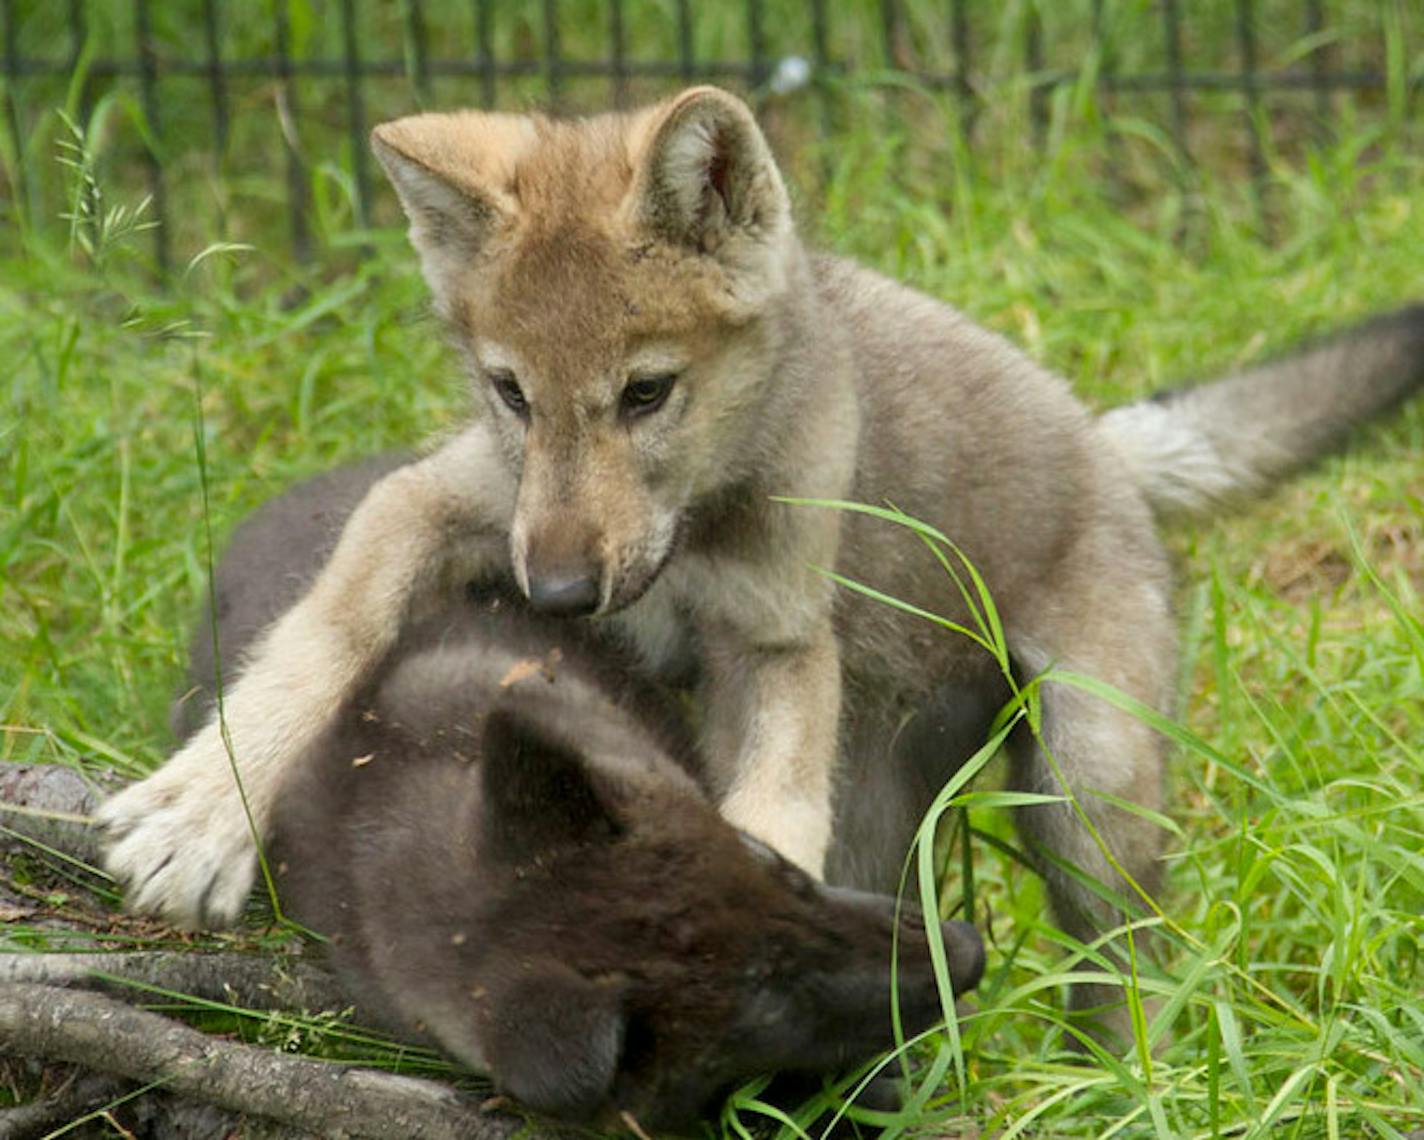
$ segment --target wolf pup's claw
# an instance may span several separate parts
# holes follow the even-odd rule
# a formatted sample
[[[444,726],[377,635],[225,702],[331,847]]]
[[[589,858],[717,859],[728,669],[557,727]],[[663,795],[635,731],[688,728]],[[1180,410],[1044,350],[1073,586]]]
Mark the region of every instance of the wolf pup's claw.
[[[223,747],[216,731],[206,729],[156,773],[105,801],[96,816],[109,844],[103,861],[107,871],[128,888],[127,907],[134,912],[157,914],[187,929],[230,925],[241,912],[255,878],[255,848],[225,755],[211,756],[210,743]]]

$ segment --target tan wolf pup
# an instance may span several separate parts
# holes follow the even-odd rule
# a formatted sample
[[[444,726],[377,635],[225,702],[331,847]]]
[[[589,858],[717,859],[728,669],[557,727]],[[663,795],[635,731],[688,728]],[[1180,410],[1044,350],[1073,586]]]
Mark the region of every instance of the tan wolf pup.
[[[590,617],[664,676],[697,683],[708,762],[724,816],[818,876],[881,890],[892,883],[922,793],[889,776],[896,727],[945,691],[994,691],[1003,682],[992,659],[968,640],[834,588],[817,568],[830,568],[951,619],[968,618],[940,566],[912,534],[861,515],[783,504],[775,495],[892,503],[951,537],[991,587],[1017,669],[1028,677],[1053,664],[1093,676],[1157,710],[1169,709],[1177,664],[1167,565],[1154,525],[1153,508],[1200,509],[1261,486],[1338,442],[1347,428],[1396,404],[1424,377],[1424,311],[1385,317],[1287,360],[1093,419],[1061,380],[949,307],[841,259],[810,253],[796,237],[784,182],[752,114],[737,97],[700,87],[638,111],[576,120],[476,112],[417,115],[376,128],[373,145],[397,190],[436,305],[466,361],[478,408],[468,426],[421,461],[386,476],[359,505],[312,590],[259,641],[225,703],[225,721],[253,828],[267,832],[279,782],[408,626],[471,577],[508,567],[536,609]],[[1059,922],[1085,940],[1123,919],[1082,876],[1132,897],[1114,863],[1149,892],[1157,885],[1161,830],[1117,803],[1162,807],[1164,745],[1142,721],[1072,686],[1049,683],[1043,690],[1042,745],[1022,738],[1011,749],[1015,787],[1073,796],[1108,845],[1105,851],[1068,801],[1025,808],[1018,817],[1028,846],[1041,856]],[[158,772],[106,804],[110,869],[130,884],[131,905],[195,924],[232,920],[254,881],[254,842],[219,724],[210,722]],[[877,846],[836,844],[846,857],[827,867],[836,797],[886,796]],[[1078,986],[1077,1004],[1105,997]]]

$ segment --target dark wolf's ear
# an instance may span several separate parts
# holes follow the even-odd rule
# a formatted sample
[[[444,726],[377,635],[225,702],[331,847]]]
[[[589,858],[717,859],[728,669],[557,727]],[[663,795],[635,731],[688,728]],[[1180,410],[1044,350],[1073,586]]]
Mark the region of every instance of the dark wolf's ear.
[[[748,106],[735,96],[711,86],[687,90],[665,105],[643,153],[638,176],[639,213],[642,224],[664,239],[711,255],[735,272],[756,267],[748,263],[758,250],[776,246],[790,231],[790,202],[771,151]]]
[[[541,1112],[586,1124],[609,1095],[622,1052],[625,1024],[620,985],[614,980],[592,982],[558,961],[544,960],[531,964],[521,963],[519,975],[491,988],[489,1016],[482,1042],[484,1058],[498,1087],[525,1105]]]
[[[585,759],[570,743],[552,735],[523,713],[499,709],[488,716],[484,730],[481,810],[486,813],[481,830],[486,855],[501,861],[519,864],[529,863],[551,850],[613,838],[619,831],[619,823],[601,795]]]
[[[469,112],[453,114],[426,114],[411,116],[376,126],[371,135],[372,148],[394,186],[410,225],[409,238],[420,256],[427,281],[439,302],[449,295],[453,276],[475,259],[491,235],[513,214],[518,204],[501,188],[505,164],[528,142],[518,117]]]

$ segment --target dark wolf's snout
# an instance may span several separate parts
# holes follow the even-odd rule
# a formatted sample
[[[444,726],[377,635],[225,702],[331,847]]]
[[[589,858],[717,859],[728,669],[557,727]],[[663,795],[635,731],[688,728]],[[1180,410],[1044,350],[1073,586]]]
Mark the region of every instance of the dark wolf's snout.
[[[982,979],[986,963],[986,953],[980,933],[970,923],[960,920],[951,920],[940,923],[953,991],[958,995],[976,988]]]
[[[908,961],[918,965],[928,963],[929,957],[924,914],[917,905],[894,897],[840,887],[824,887],[824,891],[834,902],[877,913],[892,921],[897,917],[901,927],[901,951]],[[939,924],[953,992],[957,995],[973,990],[981,980],[986,966],[986,954],[981,935],[973,925],[961,920],[947,920]]]

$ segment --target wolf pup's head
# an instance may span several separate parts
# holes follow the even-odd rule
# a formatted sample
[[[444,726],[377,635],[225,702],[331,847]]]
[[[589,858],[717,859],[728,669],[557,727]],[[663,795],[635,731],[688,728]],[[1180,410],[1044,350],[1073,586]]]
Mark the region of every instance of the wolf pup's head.
[[[717,88],[698,88],[634,113],[560,122],[543,116],[472,112],[413,115],[375,128],[372,143],[400,197],[427,281],[493,418],[519,486],[512,529],[512,557],[517,579],[537,609],[565,613],[610,612],[631,603],[649,587],[673,551],[688,505],[735,478],[765,430],[764,390],[775,359],[774,312],[798,257],[786,190],[763,136],[745,104]]]
[[[614,1122],[622,1112],[659,1133],[688,1126],[738,1083],[767,1072],[823,1073],[849,1067],[895,1045],[891,1001],[897,1001],[904,1033],[913,1035],[941,1018],[943,1008],[922,920],[913,907],[897,918],[895,899],[823,886],[775,853],[726,824],[706,801],[665,779],[645,781],[632,765],[622,773],[589,763],[576,740],[522,712],[493,714],[485,728],[477,827],[478,888],[460,909],[421,924],[423,942],[446,949],[438,966],[402,952],[403,967],[427,977],[443,972],[464,983],[449,1000],[437,989],[417,1013],[448,1049],[488,1068],[503,1089],[530,1107],[582,1122]],[[966,923],[943,926],[949,972],[956,992],[975,986],[983,969],[983,943]],[[464,944],[469,969],[454,958],[443,922],[462,930],[498,930],[498,938]]]

